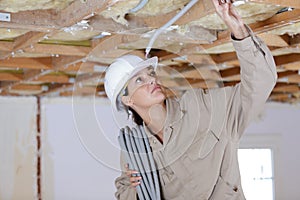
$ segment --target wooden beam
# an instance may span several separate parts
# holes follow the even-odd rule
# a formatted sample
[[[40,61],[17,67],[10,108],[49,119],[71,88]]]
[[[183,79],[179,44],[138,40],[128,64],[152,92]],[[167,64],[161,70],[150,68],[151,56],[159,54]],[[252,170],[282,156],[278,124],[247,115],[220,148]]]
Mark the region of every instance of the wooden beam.
[[[24,51],[30,53],[43,53],[56,55],[73,56],[87,56],[88,54],[92,49],[91,47],[74,46],[64,45],[46,44],[34,44],[34,46],[25,48]]]
[[[278,78],[288,77],[294,75],[298,75],[298,71],[285,71],[277,73],[278,74]]]
[[[237,60],[237,56],[235,52],[228,52],[230,53],[216,54],[211,55],[212,61],[213,59],[215,63],[218,64],[234,60]]]
[[[293,63],[300,62],[300,55],[298,54],[289,54],[287,55],[275,56],[274,59],[277,66]]]
[[[40,76],[32,82],[38,82],[49,83],[53,82],[54,83],[69,83],[70,81],[69,77],[66,75],[54,75],[49,74],[41,76]]]
[[[300,84],[300,75],[299,74],[295,74],[287,77],[289,83],[296,83]]]
[[[13,51],[13,44],[14,46],[13,42],[0,41],[0,51],[6,51],[4,52],[9,51],[7,52]]]
[[[125,43],[136,41],[140,39],[140,36],[134,35],[125,35],[119,34],[117,35],[113,35],[106,37],[106,39],[101,42],[93,48],[93,50],[89,53],[88,58],[87,56],[88,61],[94,62],[98,62],[102,63],[103,58],[110,58],[114,59],[118,57],[133,51],[134,50],[124,49],[118,49],[119,46]]]
[[[297,34],[289,37],[289,43],[291,46],[300,44],[300,33]]]
[[[1,67],[18,68],[37,69],[51,69],[52,67],[52,62],[51,57],[39,58],[21,58],[13,57],[15,58],[10,58],[2,60],[1,61],[0,63]]]
[[[287,93],[273,93],[275,94],[271,94],[269,98],[270,100],[275,101],[286,101],[291,98],[291,94]]]
[[[277,92],[292,93],[299,92],[300,90],[298,84],[289,84],[277,83],[275,87],[272,92]]]
[[[29,46],[34,45],[38,42],[39,42],[44,39],[44,36],[48,33],[41,32],[37,32],[32,31],[25,33],[25,34],[18,37],[14,40],[14,50],[12,51],[17,51],[17,50],[25,48]]]
[[[259,22],[254,23],[249,25],[253,31],[254,33],[258,34],[266,32],[274,29],[283,27],[300,21],[300,9],[294,9],[294,10],[278,14],[266,20]],[[211,44],[203,44],[202,47],[206,49],[211,48],[230,41],[230,30],[225,30],[227,31],[219,32],[218,36],[218,40],[215,41]]]
[[[6,82],[1,84],[1,90],[4,91],[9,91],[10,89],[11,88],[17,85],[23,84],[25,82],[37,79],[39,75],[40,76],[44,74],[49,72],[47,71],[32,69],[23,69],[23,77],[21,81],[17,82]]]
[[[1,22],[1,23],[0,27],[4,28],[19,29],[24,29],[33,31],[48,32],[52,30],[61,28],[56,25],[57,11],[53,10],[40,10],[24,11],[20,11],[16,13],[10,13],[11,15],[11,21],[9,22]]]
[[[34,91],[36,90],[41,91],[42,89],[42,85],[38,85],[24,84],[21,84],[13,86],[9,89],[13,90],[24,91],[30,90],[28,91]]]
[[[282,69],[283,68],[287,70],[300,70],[300,62],[295,62],[297,63],[290,63],[282,65]]]
[[[285,7],[289,7],[296,8],[300,9],[300,1],[296,0],[249,0],[247,1],[252,2],[266,4],[270,4],[277,5]]]
[[[230,68],[222,70],[219,71],[223,79],[224,78],[229,77],[237,75],[241,74],[240,73],[240,67],[233,67],[231,68]]]
[[[0,72],[0,81],[19,81],[23,79],[23,74],[15,73],[4,72]]]

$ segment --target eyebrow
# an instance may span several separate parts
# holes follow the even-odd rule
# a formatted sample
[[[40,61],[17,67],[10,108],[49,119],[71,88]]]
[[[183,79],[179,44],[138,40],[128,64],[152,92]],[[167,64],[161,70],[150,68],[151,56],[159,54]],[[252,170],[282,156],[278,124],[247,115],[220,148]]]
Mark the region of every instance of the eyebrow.
[[[145,69],[148,69],[148,73],[150,71],[154,71],[154,67],[150,65],[150,66]],[[133,76],[132,77],[131,79],[133,79],[140,75],[140,72],[139,72]]]

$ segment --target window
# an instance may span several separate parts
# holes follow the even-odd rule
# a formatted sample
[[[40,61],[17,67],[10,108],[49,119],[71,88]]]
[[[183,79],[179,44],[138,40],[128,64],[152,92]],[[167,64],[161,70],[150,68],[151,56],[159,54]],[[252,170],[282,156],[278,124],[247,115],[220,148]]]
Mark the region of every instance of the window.
[[[251,148],[247,149],[239,149],[238,154],[240,170],[241,173],[242,185],[245,196],[247,200],[274,200],[274,186],[273,179],[274,181],[273,174],[273,162],[272,149],[268,148]]]

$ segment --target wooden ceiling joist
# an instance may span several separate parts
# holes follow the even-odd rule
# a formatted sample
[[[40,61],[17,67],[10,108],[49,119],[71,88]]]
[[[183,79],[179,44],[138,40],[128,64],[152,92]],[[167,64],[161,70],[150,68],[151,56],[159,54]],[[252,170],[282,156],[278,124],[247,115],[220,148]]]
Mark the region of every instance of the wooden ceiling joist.
[[[13,51],[13,46],[14,46],[13,42],[1,41],[0,42],[0,51],[11,52]]]
[[[294,10],[286,12],[281,13],[274,16],[273,17],[263,21],[254,23],[249,25],[253,31],[254,33],[258,34],[266,32],[271,30],[289,25],[300,21],[300,9],[294,9]],[[218,40],[217,40],[211,44],[202,44],[203,48],[208,49],[219,45],[230,41],[230,31],[226,30],[218,33]]]
[[[39,58],[23,58],[13,57],[7,59],[1,60],[1,64],[0,62],[1,67],[17,68],[36,69],[51,69],[52,67],[52,61],[51,57]]]
[[[300,54],[287,54],[289,55],[275,56],[274,59],[277,66],[293,63],[297,63],[300,62]]]
[[[89,47],[76,46],[64,45],[46,44],[36,44],[32,47],[29,47],[24,49],[25,52],[32,53],[43,53],[53,55],[76,56],[87,56],[91,50],[91,48]]]
[[[4,72],[0,72],[0,81],[21,81],[23,78],[23,74],[15,73]]]
[[[296,8],[300,9],[300,1],[296,0],[247,0],[250,2],[261,3],[266,4],[270,4],[283,6],[288,7]]]

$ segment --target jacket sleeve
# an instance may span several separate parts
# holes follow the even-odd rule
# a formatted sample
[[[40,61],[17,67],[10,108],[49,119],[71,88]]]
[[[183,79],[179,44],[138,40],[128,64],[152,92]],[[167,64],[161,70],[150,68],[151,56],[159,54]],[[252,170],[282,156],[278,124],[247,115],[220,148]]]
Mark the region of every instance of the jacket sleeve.
[[[234,87],[226,87],[225,91],[227,102],[227,129],[233,139],[239,139],[250,121],[262,111],[263,107],[276,83],[277,78],[276,67],[273,57],[269,49],[258,37],[254,35],[250,28],[246,26],[250,34],[250,36],[240,41],[238,40],[232,40],[234,46],[236,50],[237,56],[240,63],[241,73],[241,82]]]
[[[135,189],[131,187],[129,178],[126,174],[124,166],[126,164],[122,154],[121,152],[121,158],[120,160],[122,172],[120,177],[118,177],[115,181],[115,185],[117,190],[115,194],[115,197],[119,200],[137,200],[137,194]]]

